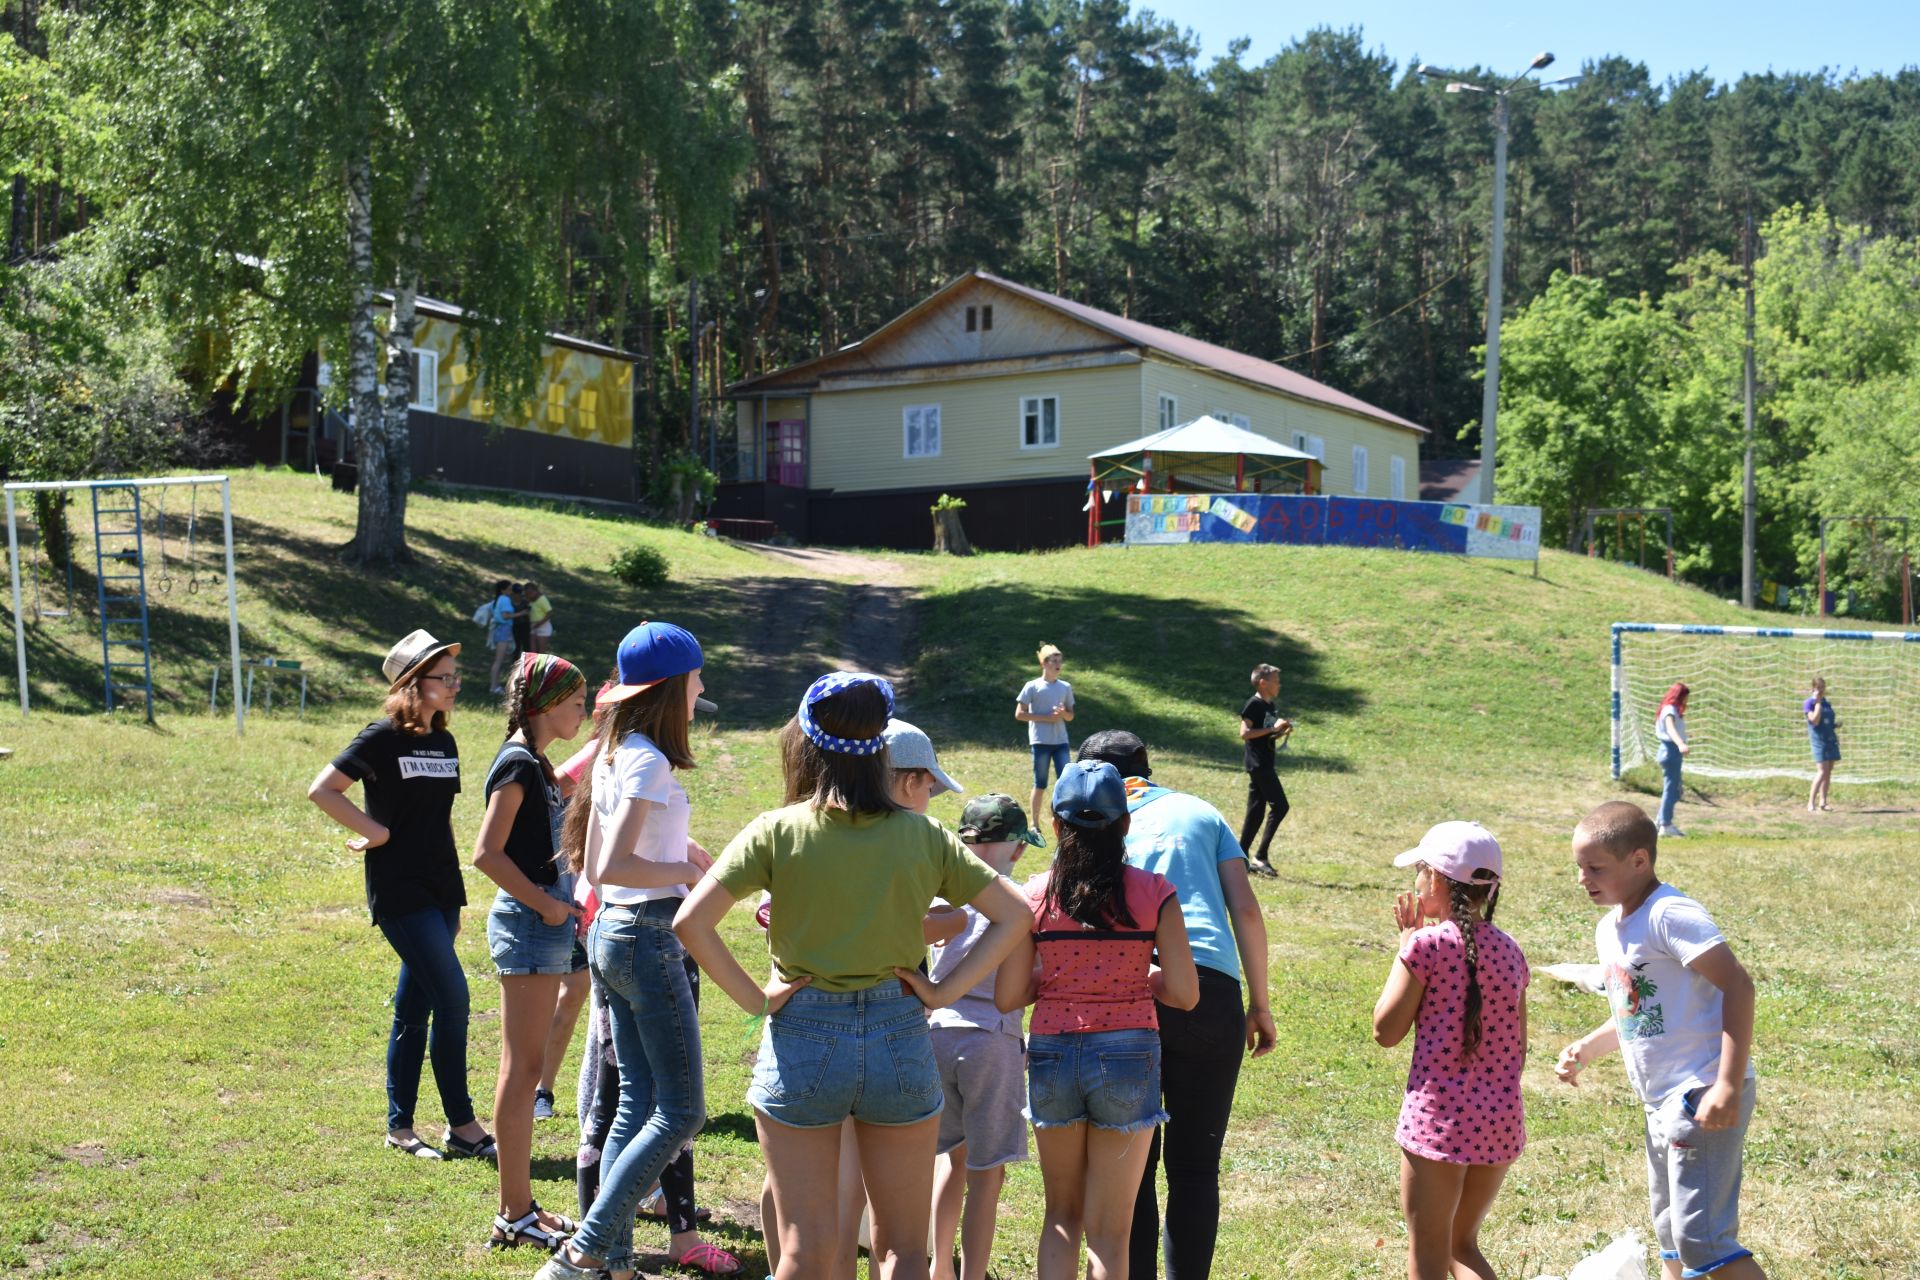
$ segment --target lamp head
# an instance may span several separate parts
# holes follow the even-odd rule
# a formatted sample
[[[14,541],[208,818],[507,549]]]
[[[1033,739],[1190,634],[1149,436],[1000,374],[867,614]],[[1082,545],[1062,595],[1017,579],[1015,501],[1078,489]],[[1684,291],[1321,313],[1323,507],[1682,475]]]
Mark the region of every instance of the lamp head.
[[[1541,51],[1530,63],[1530,70],[1541,70],[1552,64],[1555,60],[1555,56],[1551,52]]]

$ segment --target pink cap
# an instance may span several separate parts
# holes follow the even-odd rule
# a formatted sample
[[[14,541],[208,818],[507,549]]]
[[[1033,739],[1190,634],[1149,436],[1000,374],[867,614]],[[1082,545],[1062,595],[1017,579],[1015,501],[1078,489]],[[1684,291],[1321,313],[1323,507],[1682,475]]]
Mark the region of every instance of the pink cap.
[[[1416,847],[1398,855],[1393,863],[1397,868],[1423,863],[1451,880],[1463,883],[1500,879],[1502,874],[1502,856],[1500,847],[1494,836],[1477,821],[1447,821],[1431,827]]]

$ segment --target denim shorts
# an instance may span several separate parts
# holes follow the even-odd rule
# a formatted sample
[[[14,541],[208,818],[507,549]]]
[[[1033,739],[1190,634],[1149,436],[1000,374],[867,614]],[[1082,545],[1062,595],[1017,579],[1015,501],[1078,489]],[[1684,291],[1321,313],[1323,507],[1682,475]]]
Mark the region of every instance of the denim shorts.
[[[1026,1114],[1037,1130],[1085,1122],[1097,1128],[1128,1132],[1153,1128],[1169,1118],[1161,1106],[1161,1046],[1159,1033],[1152,1029],[1128,1029],[1111,1031],[1031,1035],[1028,1044],[1029,1100]]]
[[[1035,789],[1045,789],[1049,781],[1049,766],[1055,778],[1063,775],[1070,762],[1070,744],[1063,742],[1051,744],[1031,743]]]
[[[903,1126],[918,1123],[942,1113],[943,1096],[924,1006],[895,978],[854,992],[825,992],[803,987],[767,1022],[747,1095],[750,1105],[770,1119],[794,1128],[823,1128],[837,1125],[850,1116],[868,1124]]]
[[[500,976],[547,975],[565,975],[575,971],[576,921],[571,915],[559,925],[550,926],[544,923],[538,913],[501,889],[497,894],[487,918],[487,939],[492,959]],[[549,893],[566,901],[560,894],[564,884],[546,888]]]

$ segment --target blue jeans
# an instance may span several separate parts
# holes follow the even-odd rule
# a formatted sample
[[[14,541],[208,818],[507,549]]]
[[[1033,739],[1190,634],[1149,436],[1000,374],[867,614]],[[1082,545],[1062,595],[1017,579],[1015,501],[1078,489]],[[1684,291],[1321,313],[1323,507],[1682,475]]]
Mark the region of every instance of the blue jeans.
[[[394,1012],[387,1055],[388,1130],[412,1128],[424,1057],[430,1056],[447,1126],[457,1129],[476,1117],[466,1081],[469,993],[465,975],[453,944],[459,928],[459,909],[430,908],[379,920],[377,925],[402,962],[393,1002]]]
[[[1071,760],[1069,743],[1063,742],[1051,744],[1031,744],[1035,789],[1044,789],[1048,786],[1050,766],[1053,777],[1057,778],[1063,774]]]
[[[1657,820],[1660,827],[1665,828],[1673,825],[1674,810],[1681,797],[1683,756],[1673,744],[1662,739],[1659,746],[1658,760],[1664,776],[1662,793]]]
[[[642,1197],[705,1123],[699,1019],[685,968],[685,953],[670,928],[681,899],[671,898],[635,905],[602,907],[592,926],[588,947],[593,980],[607,995],[620,1091],[619,1106],[602,1153],[599,1193],[573,1240],[581,1253],[603,1260],[607,1270],[631,1269],[633,1216]]]

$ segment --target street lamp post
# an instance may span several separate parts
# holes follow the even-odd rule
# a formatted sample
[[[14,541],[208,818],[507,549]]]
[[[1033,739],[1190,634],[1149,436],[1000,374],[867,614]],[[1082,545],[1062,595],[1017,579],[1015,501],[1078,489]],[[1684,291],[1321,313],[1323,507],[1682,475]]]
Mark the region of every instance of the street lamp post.
[[[1495,150],[1484,375],[1479,501],[1490,506],[1494,500],[1494,484],[1499,372],[1499,342],[1503,294],[1505,189],[1509,133],[1508,96],[1533,72],[1549,66],[1555,61],[1553,53],[1543,51],[1532,60],[1527,68],[1503,88],[1473,83],[1456,74],[1422,63],[1415,72],[1424,78],[1444,77],[1452,81],[1445,86],[1448,93],[1470,92],[1491,94],[1494,98]],[[1548,83],[1571,84],[1581,77],[1571,76]]]

